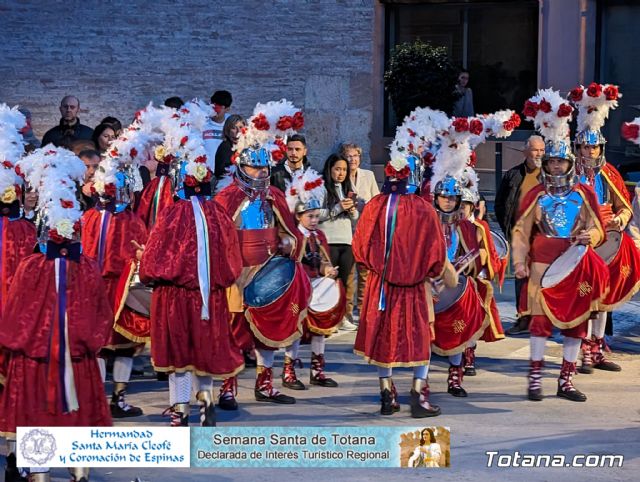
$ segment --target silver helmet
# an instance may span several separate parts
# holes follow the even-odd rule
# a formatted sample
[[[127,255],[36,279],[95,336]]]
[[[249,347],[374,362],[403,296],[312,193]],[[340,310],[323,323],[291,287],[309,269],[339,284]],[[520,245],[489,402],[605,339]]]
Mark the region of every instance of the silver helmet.
[[[269,150],[261,146],[257,145],[250,148],[244,149],[240,154],[238,158],[238,166],[235,172],[235,177],[239,185],[243,191],[248,192],[252,191],[255,192],[265,191],[270,186],[271,160],[271,154]],[[255,178],[247,173],[244,166],[259,168],[264,167],[268,168],[268,175],[264,178]]]
[[[576,134],[574,142],[574,150],[578,166],[578,170],[581,174],[585,174],[587,177],[591,177],[593,174],[597,174],[605,163],[605,148],[606,140],[599,130],[587,129]],[[584,145],[589,146],[600,146],[600,154],[595,158],[591,158],[581,155],[579,147]]]
[[[547,142],[545,145],[545,154],[543,158],[541,173],[542,182],[547,192],[553,195],[563,195],[571,191],[576,182],[575,167],[575,157],[571,151],[568,141]],[[556,176],[551,174],[547,171],[547,163],[551,158],[562,159],[570,161],[570,167],[566,173],[561,175]]]
[[[447,224],[451,224],[455,222],[459,219],[459,211],[462,200],[462,188],[460,182],[452,176],[446,175],[443,179],[437,182],[433,190],[434,200],[434,206],[442,223]],[[438,196],[443,196],[448,197],[455,196],[457,199],[455,207],[452,211],[448,212],[442,211],[438,204]]]

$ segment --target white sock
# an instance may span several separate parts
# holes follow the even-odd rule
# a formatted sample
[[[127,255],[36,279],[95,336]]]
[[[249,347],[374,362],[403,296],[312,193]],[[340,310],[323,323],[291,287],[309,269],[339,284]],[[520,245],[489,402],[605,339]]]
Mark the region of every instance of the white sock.
[[[458,353],[458,354],[448,356],[449,363],[452,365],[459,366],[462,362],[462,358],[463,354],[462,353]]]
[[[596,318],[592,320],[592,330],[593,335],[597,338],[603,338],[605,333],[606,324],[607,318],[607,312],[598,312]]]
[[[255,352],[256,352],[257,365],[262,366],[266,368],[271,368],[273,365],[275,355],[275,351],[270,350],[258,349],[256,348]]]
[[[97,360],[99,369],[103,383],[105,383],[106,379],[106,360],[103,358],[98,357]]]
[[[213,389],[213,381],[212,377],[208,376],[202,376],[198,375],[197,377],[197,381],[199,386],[199,391],[212,391]]]
[[[8,451],[8,453],[16,453],[16,440],[14,439],[8,439],[6,440]]]
[[[569,337],[565,336],[563,342],[563,358],[569,362],[574,363],[577,361],[580,349],[581,339]]]
[[[113,382],[127,383],[129,382],[132,370],[133,364],[133,358],[129,357],[121,357],[119,356],[115,358],[113,368]]]
[[[413,367],[413,377],[426,380],[428,376],[429,366],[430,365],[424,365],[420,366],[417,366]]]
[[[192,376],[191,372],[175,373],[176,372],[169,374],[170,405],[177,403],[189,403],[191,394],[192,384]]]
[[[392,368],[390,367],[377,367],[378,375],[379,378],[387,378],[392,376]]]
[[[300,345],[300,339],[298,339],[295,341],[285,349],[285,356],[289,357],[290,359],[294,360],[298,357],[298,353]]]
[[[30,473],[46,473],[50,471],[49,467],[30,467],[29,470]]]
[[[311,339],[311,352],[317,355],[324,354],[325,350],[325,337],[322,335],[313,335]]]
[[[540,361],[544,359],[544,355],[546,347],[547,337],[530,336],[530,357],[532,361]]]
[[[477,341],[470,341],[467,345],[467,347],[471,348],[475,348],[477,345]]]

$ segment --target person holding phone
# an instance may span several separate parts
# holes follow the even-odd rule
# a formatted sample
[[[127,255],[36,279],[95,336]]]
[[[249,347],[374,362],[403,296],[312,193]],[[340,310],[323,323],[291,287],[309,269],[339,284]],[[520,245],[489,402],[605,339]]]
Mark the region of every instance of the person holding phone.
[[[338,277],[346,287],[348,278],[354,264],[354,260],[351,246],[353,234],[352,226],[359,216],[356,204],[356,194],[351,183],[351,176],[349,164],[345,158],[332,153],[325,162],[323,170],[323,177],[327,193],[323,208],[320,212],[320,223],[319,227],[325,234],[329,243],[331,263],[338,269]],[[343,331],[356,331],[358,327],[345,318],[338,327]]]

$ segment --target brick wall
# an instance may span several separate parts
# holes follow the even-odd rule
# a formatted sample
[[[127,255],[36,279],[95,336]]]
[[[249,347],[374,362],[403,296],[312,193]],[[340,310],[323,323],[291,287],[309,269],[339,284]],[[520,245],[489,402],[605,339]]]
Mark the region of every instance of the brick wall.
[[[93,128],[104,116],[114,115],[127,124],[131,119],[133,112],[150,101],[161,103],[167,96],[178,95],[186,99],[196,96],[208,99],[215,89],[229,89],[234,97],[233,111],[248,116],[255,104],[285,97],[304,109],[312,163],[320,169],[327,155],[342,141],[356,141],[369,151],[372,116],[374,0],[178,1],[161,0],[147,1],[23,1],[8,0],[0,3],[0,42],[2,53],[0,64],[0,102],[28,107],[32,111],[34,130],[39,137],[59,120],[58,104],[63,95],[70,93],[81,98],[81,121]]]

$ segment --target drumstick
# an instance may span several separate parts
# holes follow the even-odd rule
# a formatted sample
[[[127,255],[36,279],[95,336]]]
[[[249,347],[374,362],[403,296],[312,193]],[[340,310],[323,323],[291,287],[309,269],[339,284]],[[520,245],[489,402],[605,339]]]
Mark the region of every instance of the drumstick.
[[[144,250],[144,246],[140,245],[136,240],[131,240],[131,242],[137,250]]]

